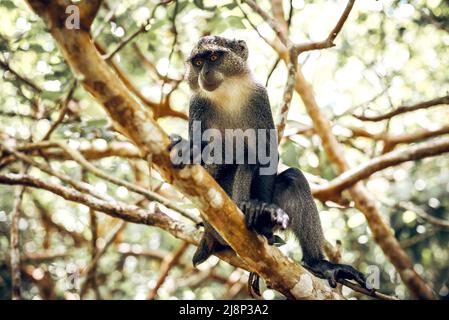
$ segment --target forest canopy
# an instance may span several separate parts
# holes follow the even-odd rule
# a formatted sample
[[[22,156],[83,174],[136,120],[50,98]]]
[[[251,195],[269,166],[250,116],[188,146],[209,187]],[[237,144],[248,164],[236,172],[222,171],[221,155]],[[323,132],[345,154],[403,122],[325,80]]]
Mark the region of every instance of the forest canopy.
[[[449,2],[445,0],[334,0],[213,1],[203,0],[103,0],[85,1],[1,0],[0,13],[0,299],[251,299],[247,286],[250,271],[260,275],[262,299],[349,299],[448,299],[449,295],[449,135]],[[319,210],[326,241],[325,251],[329,260],[350,264],[365,273],[379,294],[364,291],[349,282],[334,290],[301,266],[302,250],[290,234],[280,235],[286,242],[277,248],[244,228],[242,214],[211,177],[197,165],[179,171],[170,164],[167,135],[175,133],[187,138],[190,91],[185,75],[190,51],[200,38],[209,34],[246,41],[249,51],[248,61],[256,80],[266,86],[280,139],[280,171],[288,167],[300,168],[306,175]],[[190,261],[203,231],[202,219],[214,226],[235,251],[218,254],[195,268]]]

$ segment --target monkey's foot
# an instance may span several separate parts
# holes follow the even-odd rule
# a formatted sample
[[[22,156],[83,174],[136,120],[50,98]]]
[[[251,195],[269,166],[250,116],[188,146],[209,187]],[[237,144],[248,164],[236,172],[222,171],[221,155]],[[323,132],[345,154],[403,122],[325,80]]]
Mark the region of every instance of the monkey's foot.
[[[273,231],[278,228],[285,230],[289,223],[289,217],[286,212],[276,205],[256,200],[249,200],[239,203],[239,207],[245,215],[245,222],[247,227],[267,237],[269,243],[273,244],[274,240]]]
[[[331,287],[334,288],[337,286],[337,282],[344,279],[349,280],[354,280],[362,287],[369,290],[373,289],[369,283],[367,283],[365,276],[360,272],[351,266],[344,264],[336,264],[323,259],[315,262],[304,265],[313,273],[320,278],[327,279]]]
[[[188,164],[201,164],[201,149],[197,146],[184,139],[180,136],[176,134],[169,135],[170,143],[168,148],[173,167],[180,169],[184,168]]]

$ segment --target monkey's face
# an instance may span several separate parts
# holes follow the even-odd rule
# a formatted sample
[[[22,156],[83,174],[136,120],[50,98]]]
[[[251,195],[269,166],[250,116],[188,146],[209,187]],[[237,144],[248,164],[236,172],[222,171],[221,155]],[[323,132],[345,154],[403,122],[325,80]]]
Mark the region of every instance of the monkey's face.
[[[197,75],[197,81],[200,88],[207,91],[213,91],[219,87],[222,83],[224,79],[224,73],[220,66],[226,53],[222,51],[208,51],[201,54],[197,55],[191,59],[191,63],[192,67]]]
[[[219,88],[225,82],[232,77],[243,75],[249,72],[247,66],[246,61],[248,54],[247,48],[245,42],[240,40],[230,40],[225,38],[214,36],[208,36],[200,39],[198,43],[192,52],[191,56],[188,60],[189,68],[188,79],[191,89],[195,91],[201,91],[212,92]]]

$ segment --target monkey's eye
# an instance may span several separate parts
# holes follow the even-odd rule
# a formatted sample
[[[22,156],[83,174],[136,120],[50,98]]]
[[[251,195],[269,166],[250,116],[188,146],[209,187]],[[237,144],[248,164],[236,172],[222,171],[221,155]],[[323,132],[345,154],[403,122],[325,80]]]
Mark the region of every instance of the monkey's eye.
[[[193,64],[198,67],[199,67],[203,65],[203,60],[201,59],[195,59],[193,62]]]
[[[211,54],[209,58],[210,60],[210,61],[214,62],[218,60],[219,57],[218,54],[214,53],[215,54]]]

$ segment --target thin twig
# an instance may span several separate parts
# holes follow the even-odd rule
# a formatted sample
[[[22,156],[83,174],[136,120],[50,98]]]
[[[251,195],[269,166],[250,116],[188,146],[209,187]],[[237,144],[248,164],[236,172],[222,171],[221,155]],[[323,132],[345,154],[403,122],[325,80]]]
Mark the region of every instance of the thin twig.
[[[82,154],[75,150],[70,148],[63,142],[58,142],[57,145],[67,153],[71,159],[75,161],[79,164],[85,169],[92,173],[96,176],[106,180],[120,186],[122,186],[132,191],[142,195],[146,197],[149,201],[155,201],[160,203],[168,208],[180,213],[180,214],[196,223],[200,222],[199,218],[193,215],[189,212],[172,203],[173,202],[154,192],[132,183],[114,177],[97,168],[84,158]]]
[[[60,102],[61,109],[59,113],[58,117],[49,129],[42,139],[42,141],[49,140],[49,139],[54,131],[63,121],[65,116],[69,110],[69,103],[71,100],[73,96],[75,90],[77,86],[77,81],[75,80],[72,85],[68,93],[61,103]]]
[[[357,115],[352,115],[357,119],[365,121],[370,121],[375,122],[390,119],[395,116],[405,113],[425,108],[428,108],[441,105],[449,105],[449,94],[441,97],[433,99],[412,105],[408,106],[405,105],[397,107],[396,109],[387,113],[375,116]]]
[[[234,0],[234,2],[238,7],[246,20],[258,35],[258,36],[266,42],[269,46],[273,46],[273,43],[261,34],[256,25],[250,20],[248,15],[247,14],[241,6],[239,2],[239,0]]]
[[[270,70],[267,76],[267,77],[266,81],[265,86],[268,86],[269,81],[271,77],[274,72],[280,61],[280,58],[278,57]]]
[[[176,18],[178,13],[179,1],[175,0],[175,6],[173,14],[170,20],[172,25],[172,31],[174,35],[172,46],[168,58],[168,66],[164,77],[161,85],[159,106],[162,106],[164,101],[164,89],[168,75],[170,67],[170,62],[175,51],[175,48],[177,44],[178,34],[177,28],[176,25]],[[159,110],[158,109],[157,114],[159,114]]]
[[[188,247],[188,243],[184,241],[176,251],[170,255],[164,258],[160,270],[160,274],[155,286],[151,289],[148,295],[147,299],[152,300],[156,297],[159,289],[163,284],[169,273],[172,268],[176,266],[179,260]]]
[[[289,47],[291,46],[291,42],[290,41],[286,36],[278,22],[262,9],[255,1],[251,0],[243,0],[241,1],[245,3],[257,13],[261,16],[264,21],[268,24],[275,33],[278,38],[285,46]]]
[[[30,88],[36,93],[39,94],[43,92],[44,90],[37,85],[30,79],[26,77],[21,75],[15,70],[6,62],[0,59],[0,67],[5,70],[10,72],[11,73],[21,82],[25,84]]]
[[[150,29],[149,27],[153,21],[156,11],[159,6],[167,4],[173,1],[174,0],[165,0],[156,4],[153,9],[149,18],[148,19],[142,26],[132,33],[122,41],[109,53],[103,56],[104,60],[109,60],[113,58],[115,54],[116,54],[122,49],[129,43],[133,41],[137,36],[149,30]]]
[[[298,44],[294,45],[295,49],[299,53],[297,54],[307,51],[321,49],[329,48],[335,46],[334,41],[341,30],[349,15],[353,7],[355,0],[349,0],[345,9],[343,13],[335,26],[324,41],[307,43],[303,44]]]
[[[395,296],[393,296],[382,293],[376,290],[368,290],[359,286],[359,285],[344,279],[340,280],[338,280],[338,282],[357,292],[361,293],[368,296],[382,300],[400,300]]]
[[[80,295],[82,297],[87,289],[87,286],[91,280],[90,275],[91,277],[94,273],[92,272],[96,267],[100,258],[101,258],[109,247],[114,241],[118,235],[124,228],[126,225],[126,221],[120,220],[110,231],[105,238],[105,242],[103,247],[97,251],[95,255],[88,265],[80,274],[81,277],[85,277],[84,281],[81,286]]]
[[[401,202],[397,204],[397,206],[404,209],[412,211],[421,218],[427,222],[435,226],[440,229],[442,229],[446,231],[449,231],[449,221],[435,217],[429,214],[421,208],[411,203],[405,202]]]

